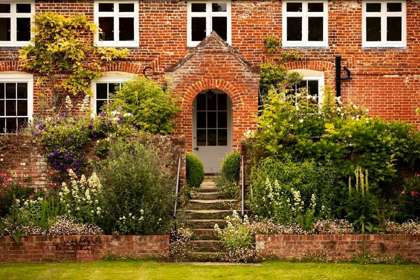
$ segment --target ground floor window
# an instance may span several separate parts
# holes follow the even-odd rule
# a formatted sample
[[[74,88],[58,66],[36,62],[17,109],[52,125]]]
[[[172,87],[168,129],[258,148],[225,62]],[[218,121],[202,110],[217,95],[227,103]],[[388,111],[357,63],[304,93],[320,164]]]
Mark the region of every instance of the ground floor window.
[[[298,92],[298,91],[303,89],[307,90],[308,94],[312,96],[313,96],[314,100],[318,103],[322,102],[322,96],[324,85],[324,76],[323,72],[301,69],[297,69],[299,70],[292,70],[301,74],[303,78],[302,79],[298,84],[294,85],[293,89],[291,90],[294,92]]]
[[[32,79],[25,75],[21,77],[17,74],[0,74],[0,133],[16,133],[26,127],[32,116]]]

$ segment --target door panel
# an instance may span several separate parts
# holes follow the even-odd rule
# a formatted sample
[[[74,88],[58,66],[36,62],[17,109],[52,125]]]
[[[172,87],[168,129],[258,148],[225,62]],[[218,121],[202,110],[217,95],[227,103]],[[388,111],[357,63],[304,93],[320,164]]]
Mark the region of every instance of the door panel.
[[[203,162],[205,173],[219,173],[221,163],[226,154],[231,151],[231,107],[230,100],[226,94],[219,91],[209,90],[198,95],[193,105],[193,151]]]

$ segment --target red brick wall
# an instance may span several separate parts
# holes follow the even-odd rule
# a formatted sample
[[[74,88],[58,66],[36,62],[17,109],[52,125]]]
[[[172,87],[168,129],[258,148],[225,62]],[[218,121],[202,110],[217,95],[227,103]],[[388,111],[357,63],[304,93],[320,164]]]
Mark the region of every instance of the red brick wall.
[[[357,256],[368,255],[382,260],[396,258],[402,258],[403,260],[420,263],[420,235],[384,234],[358,235],[359,234],[315,235],[256,235],[256,244],[259,256],[264,257],[274,257],[282,259],[293,260],[310,259],[317,258],[332,261],[341,261],[350,260]]]
[[[167,257],[169,252],[169,235],[127,236],[113,236],[109,235],[87,236],[73,235],[75,236],[44,237],[46,236],[31,236],[22,238],[21,242],[18,244],[9,237],[0,237],[0,262],[32,262],[55,261],[82,261],[97,260],[109,256],[119,257],[142,258],[151,257],[158,258]]]

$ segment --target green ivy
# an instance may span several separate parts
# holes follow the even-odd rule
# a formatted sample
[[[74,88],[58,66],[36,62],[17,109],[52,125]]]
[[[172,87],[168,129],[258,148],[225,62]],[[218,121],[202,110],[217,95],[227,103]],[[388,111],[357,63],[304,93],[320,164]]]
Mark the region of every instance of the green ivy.
[[[35,16],[35,23],[34,36],[31,44],[21,49],[20,56],[26,70],[40,74],[46,78],[53,79],[58,74],[68,74],[65,79],[58,82],[54,82],[55,87],[68,93],[74,95],[89,93],[91,80],[100,77],[102,63],[126,57],[128,54],[128,49],[98,48],[93,46],[91,40],[97,29],[95,25],[91,22],[83,15],[67,17],[53,13],[42,13]]]

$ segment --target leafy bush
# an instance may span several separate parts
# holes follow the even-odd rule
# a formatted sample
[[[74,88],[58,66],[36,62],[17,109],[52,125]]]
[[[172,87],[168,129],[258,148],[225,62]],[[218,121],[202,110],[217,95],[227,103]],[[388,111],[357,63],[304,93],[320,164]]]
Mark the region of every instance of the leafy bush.
[[[173,200],[172,189],[174,185],[174,181],[171,176],[163,172],[160,166],[159,159],[156,154],[152,149],[141,144],[136,141],[130,142],[118,140],[110,144],[110,146],[107,158],[97,163],[95,168],[98,175],[103,186],[103,195],[104,199],[103,212],[103,220],[101,226],[107,234],[116,231],[126,234],[150,234],[159,233],[167,231],[169,226],[171,217],[170,212]]]
[[[191,153],[186,154],[186,169],[187,182],[189,186],[196,188],[200,187],[201,184],[204,179],[204,169],[203,165],[201,161],[198,157]]]
[[[247,217],[245,217],[243,222],[236,211],[234,211],[232,216],[225,217],[227,224],[227,226],[221,230],[217,224],[216,224],[214,228],[218,236],[221,240],[224,246],[226,253],[226,261],[237,262],[242,262],[252,261],[255,257],[254,239],[250,225]]]
[[[299,82],[303,78],[297,73],[288,71],[284,65],[280,65],[268,63],[264,63],[259,67],[261,67],[260,80],[260,90],[261,96],[265,97],[269,92],[273,90],[289,88],[293,85]],[[270,39],[269,45],[273,44]]]
[[[420,175],[417,175],[412,178],[406,180],[403,190],[399,197],[398,204],[396,220],[399,222],[404,222],[410,220],[420,220]]]
[[[228,180],[223,176],[218,176],[215,181],[217,187],[219,191],[223,192],[224,197],[232,199],[237,199],[239,196],[240,192],[240,188],[237,182],[232,181]]]
[[[232,152],[227,155],[224,159],[222,165],[222,176],[226,179],[231,182],[237,182],[239,181],[240,173],[240,162],[241,158],[239,152]]]
[[[169,92],[162,89],[162,87],[152,80],[143,77],[139,77],[127,82],[122,87],[113,97],[113,101],[110,106],[111,111],[115,110],[121,112],[127,116],[127,121],[136,127],[140,130],[156,134],[166,134],[171,133],[174,127],[173,119],[179,110],[174,99]]]
[[[24,200],[28,198],[33,192],[33,189],[25,187],[23,187],[15,183],[12,183],[5,188],[0,190],[0,218],[4,217],[10,213],[10,210],[16,199],[20,200]]]

